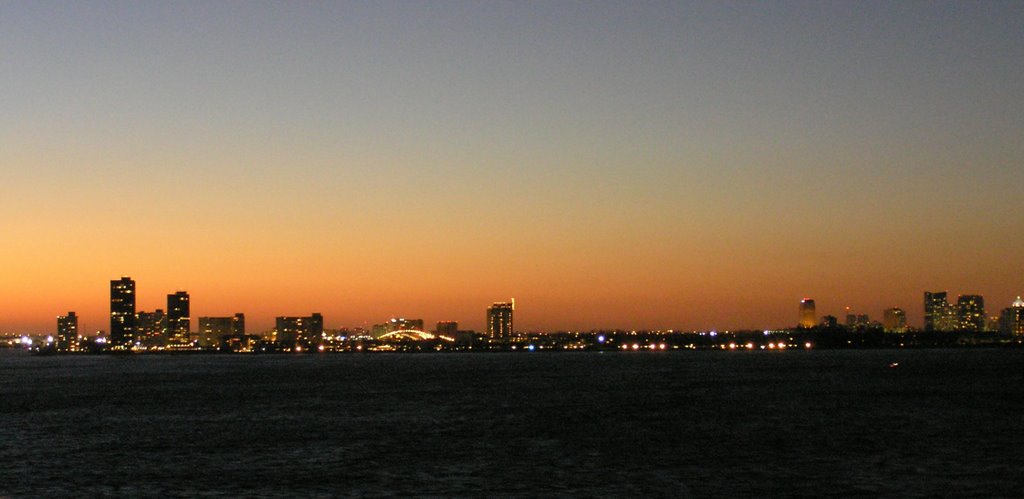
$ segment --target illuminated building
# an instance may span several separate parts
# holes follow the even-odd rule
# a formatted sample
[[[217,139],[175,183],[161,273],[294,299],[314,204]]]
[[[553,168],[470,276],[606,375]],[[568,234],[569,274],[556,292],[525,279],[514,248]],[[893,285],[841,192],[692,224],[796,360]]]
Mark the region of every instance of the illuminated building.
[[[436,327],[436,335],[454,339],[458,336],[458,323],[455,321],[438,321]]]
[[[514,297],[510,302],[494,302],[487,310],[487,337],[492,340],[508,340],[513,334]]]
[[[58,351],[72,351],[77,349],[78,335],[78,316],[72,311],[63,316],[58,316],[57,321],[57,342],[56,346]]]
[[[978,295],[960,295],[957,301],[958,329],[963,331],[976,332],[981,332],[986,328],[985,319],[984,300],[982,296]]]
[[[314,313],[306,317],[289,317],[285,316],[276,318],[276,325],[275,329],[276,341],[285,345],[294,345],[298,343],[315,344],[320,343],[323,335],[323,319],[321,314]]]
[[[958,323],[956,309],[947,300],[947,291],[940,292],[924,292],[925,331],[952,331],[958,329]]]
[[[424,320],[419,319],[391,318],[385,325],[388,333],[398,331],[424,331]]]
[[[378,338],[388,333],[388,328],[387,324],[374,324],[371,328],[371,336],[374,338]]]
[[[1005,335],[1018,337],[1024,337],[1024,301],[1018,296],[1011,306],[1003,310],[1000,317],[999,326],[1000,333]]]
[[[242,341],[245,335],[245,321],[244,314],[240,313],[236,313],[231,317],[199,317],[198,342],[199,346],[203,348],[215,348],[231,343],[234,339],[236,343]]]
[[[800,302],[799,309],[799,328],[812,328],[817,324],[815,303],[813,299],[805,298]]]
[[[110,337],[110,344],[116,348],[128,348],[135,342],[135,308],[136,304],[135,291],[135,282],[129,277],[125,276],[118,280],[110,280],[110,312],[111,316]]]
[[[884,313],[883,324],[885,332],[894,333],[902,333],[906,331],[906,313],[900,308],[893,307],[885,310]]]
[[[190,332],[190,298],[187,292],[183,291],[179,291],[175,293],[167,295],[167,332],[168,342],[170,345],[181,346],[187,345],[191,343]]]
[[[167,317],[162,309],[157,309],[153,312],[138,312],[136,316],[137,338],[145,344],[150,346],[166,344],[167,338],[166,334],[167,328]]]

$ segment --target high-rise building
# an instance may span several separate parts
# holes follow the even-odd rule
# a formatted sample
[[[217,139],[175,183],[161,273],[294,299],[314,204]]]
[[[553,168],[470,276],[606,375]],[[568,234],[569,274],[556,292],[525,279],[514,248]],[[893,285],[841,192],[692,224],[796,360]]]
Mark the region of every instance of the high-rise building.
[[[813,299],[805,298],[800,302],[799,309],[799,328],[813,328],[817,323],[815,303]]]
[[[1007,336],[1024,337],[1024,301],[1018,296],[1016,300],[1012,303],[1011,307],[1004,309],[1000,315],[999,326],[1000,333]]]
[[[513,334],[513,319],[515,304],[514,298],[507,302],[494,302],[487,310],[487,336],[492,340],[507,340],[511,338]]]
[[[885,332],[894,333],[902,333],[906,331],[906,313],[900,308],[895,307],[884,310],[883,325]]]
[[[438,321],[436,327],[436,335],[453,340],[458,336],[458,323],[455,321]]]
[[[824,315],[819,323],[820,326],[827,329],[835,329],[838,325],[838,321],[837,317],[830,315]]]
[[[947,291],[940,292],[924,292],[924,301],[925,331],[952,331],[958,329],[958,322],[956,308],[947,301]]]
[[[323,319],[321,314],[314,313],[306,317],[284,316],[276,318],[276,327],[275,329],[276,341],[282,344],[290,346],[298,343],[317,344],[321,342],[323,335]]]
[[[179,291],[175,293],[167,295],[167,331],[168,343],[175,346],[184,346],[191,344],[190,331],[191,322],[190,319],[190,298],[187,292],[183,291]]]
[[[958,329],[963,331],[974,332],[980,332],[985,330],[985,319],[984,300],[982,296],[978,295],[960,295],[957,301]]]
[[[56,346],[58,351],[70,351],[77,350],[78,342],[78,318],[75,312],[71,311],[63,316],[58,316],[57,321],[57,342]]]
[[[163,309],[157,309],[152,312],[147,312],[141,311],[136,314],[136,335],[139,341],[149,346],[165,345],[167,342],[167,318]]]
[[[129,277],[125,276],[118,280],[110,280],[110,312],[111,316],[110,337],[110,343],[112,347],[117,349],[130,348],[135,340],[135,325],[136,313],[135,282]]]

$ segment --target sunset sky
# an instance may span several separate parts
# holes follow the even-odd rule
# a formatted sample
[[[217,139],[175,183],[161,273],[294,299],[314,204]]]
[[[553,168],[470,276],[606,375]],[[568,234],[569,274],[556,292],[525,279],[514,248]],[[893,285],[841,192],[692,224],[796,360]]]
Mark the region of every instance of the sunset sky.
[[[753,328],[794,326],[800,298],[813,296],[821,314],[867,313],[880,321],[882,308],[901,306],[920,327],[924,290],[983,295],[992,315],[1024,290],[1024,2],[336,2],[74,2],[0,1],[0,332],[53,331],[56,315],[75,310],[85,331],[109,330],[109,281],[128,274],[138,282],[139,310],[165,308],[166,295],[182,288],[192,295],[192,318],[245,312],[251,333],[269,329],[275,316],[323,313],[326,327],[367,326],[394,316],[459,321],[462,327],[482,330],[486,305],[515,296],[517,330],[613,328]]]

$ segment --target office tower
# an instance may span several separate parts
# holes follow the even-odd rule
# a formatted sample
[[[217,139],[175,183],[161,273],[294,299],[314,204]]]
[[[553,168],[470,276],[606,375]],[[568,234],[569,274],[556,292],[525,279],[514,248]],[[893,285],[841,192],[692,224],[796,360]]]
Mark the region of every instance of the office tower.
[[[135,282],[129,277],[125,276],[118,280],[110,280],[110,312],[111,316],[110,335],[110,343],[113,348],[119,349],[130,348],[135,340],[135,308],[136,304],[135,293]]]
[[[141,311],[136,314],[136,320],[137,336],[140,341],[149,346],[165,345],[167,342],[167,317],[162,309],[157,309],[153,312],[147,312]]]
[[[436,327],[436,336],[447,338],[452,340],[456,338],[458,334],[458,323],[455,321],[438,321]]]
[[[985,319],[984,300],[982,296],[978,295],[959,295],[957,302],[958,329],[962,331],[975,332],[980,332],[985,330]]]
[[[514,298],[509,302],[494,302],[487,310],[487,336],[492,340],[507,340],[511,338],[513,333]]]
[[[277,317],[275,331],[276,341],[287,346],[291,346],[298,343],[313,344],[317,344],[321,342],[323,334],[323,319],[321,314],[314,313],[309,316],[304,317],[288,316]]]
[[[956,308],[947,301],[947,291],[940,292],[924,292],[925,331],[952,331],[958,329],[958,324]]]
[[[168,343],[175,346],[185,346],[191,344],[190,331],[190,298],[187,292],[183,291],[179,291],[175,293],[167,295],[167,329]]]
[[[805,298],[800,302],[799,309],[799,328],[812,328],[817,324],[815,305],[814,299]]]
[[[58,316],[57,321],[57,347],[58,351],[70,351],[77,350],[78,340],[78,316],[72,311],[63,316]]]
[[[894,333],[902,333],[906,331],[906,314],[902,309],[894,307],[885,310],[884,313],[883,325],[885,332]]]
[[[371,336],[374,338],[379,338],[384,335],[388,333],[388,324],[374,324],[371,328]]]
[[[1011,306],[1003,310],[1000,319],[1000,325],[999,329],[1001,334],[1009,336],[1024,337],[1024,301],[1018,296]]]

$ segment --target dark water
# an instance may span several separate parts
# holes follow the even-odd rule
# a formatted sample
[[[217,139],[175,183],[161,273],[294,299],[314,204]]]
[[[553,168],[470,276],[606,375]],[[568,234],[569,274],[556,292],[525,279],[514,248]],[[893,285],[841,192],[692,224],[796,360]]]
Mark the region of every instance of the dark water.
[[[338,495],[503,496],[929,496],[1020,497],[1024,494],[1024,350],[951,350],[933,351],[754,352],[245,356],[35,357],[0,350],[0,496],[334,496]]]

